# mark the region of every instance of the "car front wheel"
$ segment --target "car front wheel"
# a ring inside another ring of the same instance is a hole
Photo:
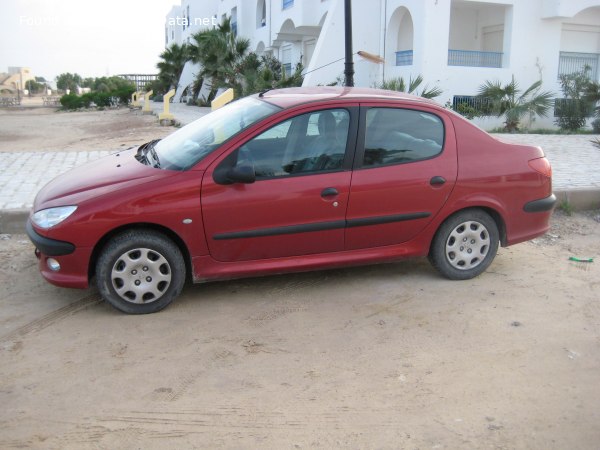
[[[444,276],[453,280],[463,280],[472,278],[477,276],[487,269],[496,255],[499,243],[499,234],[497,225],[490,215],[481,210],[474,209],[460,212],[452,216],[443,223],[436,234],[431,246],[429,258],[433,266]]]
[[[102,297],[118,310],[132,314],[143,314],[157,312],[169,305],[181,293],[186,277],[186,267],[180,250],[171,240],[159,233],[148,230],[131,230],[117,236],[103,249],[97,261],[96,270],[97,285]]]

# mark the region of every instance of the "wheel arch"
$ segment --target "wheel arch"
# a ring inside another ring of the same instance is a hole
[[[124,232],[132,230],[151,230],[162,234],[174,242],[181,252],[186,266],[186,281],[192,280],[192,268],[191,257],[187,246],[181,237],[172,230],[167,227],[158,224],[142,222],[140,223],[132,223],[124,225],[111,230],[101,237],[95,245],[91,255],[88,267],[88,280],[90,280],[95,276],[96,264],[101,252],[112,238]]]
[[[506,223],[501,213],[496,209],[487,205],[470,205],[453,211],[444,218],[438,225],[434,234],[435,236],[444,223],[454,216],[468,210],[480,210],[487,213],[494,221],[498,229],[500,245],[503,247],[507,246]],[[432,239],[430,243],[429,251],[431,251]]]

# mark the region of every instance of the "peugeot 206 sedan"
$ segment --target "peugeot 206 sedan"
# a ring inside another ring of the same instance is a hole
[[[126,313],[151,313],[163,309],[178,296],[187,278],[196,282],[398,260],[402,258],[426,256],[442,275],[451,279],[469,279],[482,273],[494,259],[499,245],[508,246],[542,235],[549,228],[549,217],[556,201],[551,188],[551,167],[541,148],[500,142],[461,117],[428,100],[394,92],[370,89],[321,87],[274,90],[241,99],[207,115],[167,137],[83,165],[53,180],[38,193],[26,230],[35,245],[41,273],[50,282],[61,287],[86,288],[94,278],[104,300]]]

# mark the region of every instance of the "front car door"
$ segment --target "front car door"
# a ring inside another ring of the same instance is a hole
[[[350,187],[352,158],[355,147],[358,118],[358,106],[303,111],[283,120],[264,131],[255,133],[242,145],[223,155],[212,164],[204,175],[201,196],[205,232],[211,258],[223,262],[264,259],[340,251],[344,249],[345,215]],[[257,180],[252,183],[231,183],[226,175],[232,167],[253,167]]]
[[[456,141],[451,121],[448,117],[419,106],[402,107],[362,104],[361,110],[358,142],[347,217],[346,246],[348,250],[400,244],[413,238],[428,224],[444,205],[454,187],[457,176],[457,164]]]

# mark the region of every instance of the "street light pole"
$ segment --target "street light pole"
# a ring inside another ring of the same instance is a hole
[[[354,64],[353,59],[352,36],[352,23],[351,0],[344,0],[345,12],[345,69],[344,73],[345,77],[345,86],[350,87],[354,86]]]

